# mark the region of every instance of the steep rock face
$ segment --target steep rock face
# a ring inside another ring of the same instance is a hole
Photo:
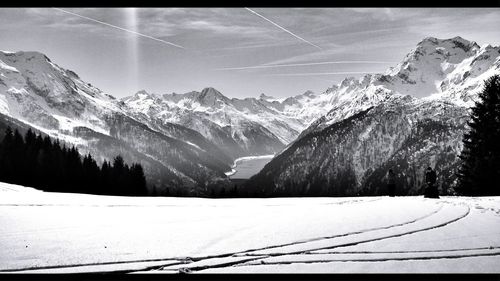
[[[111,159],[118,154],[122,154],[127,162],[139,162],[144,166],[148,181],[157,185],[159,193],[169,188],[180,193],[205,194],[211,185],[226,185],[230,183],[223,172],[229,171],[232,159],[199,133],[177,124],[167,124],[144,123],[139,116],[134,116],[122,108],[125,106],[113,97],[104,93],[90,84],[84,82],[73,72],[62,68],[53,63],[45,55],[35,52],[0,52],[0,113],[19,121],[66,143],[75,145],[83,152],[92,152],[96,158],[102,161]]]
[[[320,195],[378,195],[386,193],[384,177],[390,167],[396,171],[399,194],[417,194],[421,193],[424,169],[428,166],[435,167],[438,173],[441,192],[452,192],[459,155],[462,148],[462,136],[466,129],[469,109],[481,89],[485,79],[495,74],[500,74],[499,63],[500,56],[499,47],[484,46],[480,48],[477,44],[457,37],[450,39],[425,38],[400,64],[383,75],[367,75],[358,80],[348,79],[328,90],[335,100],[332,110],[314,122],[291,144],[248,182],[247,188],[259,190],[268,194]],[[420,98],[404,95],[408,93],[417,96],[426,93],[428,97]]]
[[[416,105],[411,102],[411,98],[407,96],[391,103],[378,105],[335,123],[322,130],[312,132],[301,138],[274,159],[257,175],[250,180],[248,187],[261,187],[266,194],[320,195],[343,196],[385,194],[385,182],[383,178],[389,168],[394,169],[398,176],[399,194],[417,194],[421,189],[423,170],[429,165],[435,167],[440,175],[440,183],[443,189],[448,189],[452,184],[454,179],[451,174],[456,158],[462,147],[461,138],[468,115],[466,109],[443,103],[424,103]]]

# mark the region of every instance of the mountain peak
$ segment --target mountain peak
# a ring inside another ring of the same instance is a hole
[[[430,37],[426,37],[416,45],[423,45],[427,43],[427,44],[431,43],[429,44],[438,44],[439,41],[440,40],[435,37],[428,36]]]
[[[197,99],[200,103],[205,105],[208,106],[215,106],[215,105],[218,101],[222,101],[224,103],[228,103],[230,100],[216,89],[212,87],[206,87],[208,88],[204,88],[198,96]]]
[[[259,99],[265,100],[268,99],[274,99],[274,97],[272,96],[264,95],[266,94],[262,93],[259,95]]]
[[[480,47],[476,42],[467,40],[459,36],[454,36],[456,37],[445,39],[440,39],[433,37],[427,37],[417,44],[417,50],[421,52],[424,51],[429,50],[429,51],[440,47],[449,50],[455,48],[462,49],[465,53],[469,53],[472,49],[479,49]]]
[[[347,77],[343,79],[340,84],[340,87],[347,87],[351,85],[355,82],[356,78],[352,77]]]
[[[302,94],[303,96],[310,97],[310,98],[315,96],[315,93],[313,91],[309,90],[308,90]]]
[[[201,92],[201,94],[212,95],[222,95],[218,90],[212,87],[208,87],[204,88]]]
[[[221,93],[219,91],[212,87],[207,87],[202,90],[200,94],[200,98],[210,98],[225,99],[229,99]]]
[[[26,59],[26,60],[30,60],[34,59],[42,61],[46,61],[51,62],[51,60],[44,54],[40,52],[34,51],[20,51],[16,52],[4,51],[0,51],[4,56],[9,56],[22,57]]]
[[[154,93],[150,93],[143,89],[143,90],[138,91],[135,95],[138,96],[140,96],[152,98],[156,98],[156,95]]]
[[[120,100],[125,101],[135,101],[152,99],[156,99],[159,97],[155,94],[151,93],[149,93],[145,90],[141,90],[137,92],[134,95],[125,97]]]

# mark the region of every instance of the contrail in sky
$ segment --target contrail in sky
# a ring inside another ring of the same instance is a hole
[[[267,18],[263,16],[249,8],[245,8],[245,9],[254,14],[269,22],[277,27],[293,36],[298,39],[304,42],[321,50],[323,49],[317,45],[314,44],[309,41],[306,40],[288,30],[279,25]]]
[[[273,74],[263,75],[266,76],[307,76],[326,75],[339,75],[358,74],[362,74],[381,73],[379,72],[324,72],[322,73],[291,73],[277,74]]]
[[[376,64],[393,63],[395,62],[383,61],[331,61],[327,62],[305,63],[290,64],[286,64],[266,65],[248,66],[244,67],[240,67],[218,68],[213,70],[239,70],[252,69],[273,68],[285,67],[306,66],[322,65],[335,64]]]
[[[60,8],[53,8],[53,9],[69,14],[85,19],[101,24],[114,28],[127,32],[143,37],[150,39],[170,45],[178,48],[185,49],[187,49],[184,47],[176,44],[160,39],[153,37],[127,29],[123,28],[104,22],[91,18],[74,13],[71,12]]]

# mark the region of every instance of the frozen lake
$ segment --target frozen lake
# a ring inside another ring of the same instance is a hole
[[[238,158],[235,161],[233,165],[233,171],[226,173],[232,179],[248,179],[252,176],[258,173],[267,163],[271,161],[274,155],[264,155],[260,156],[250,156]]]
[[[276,273],[285,272],[342,273],[500,273],[500,197],[454,197],[442,196],[439,200],[420,197],[273,198],[265,199],[222,199],[101,196],[42,192],[19,186],[0,183],[0,272],[39,273],[106,272],[132,272],[171,273],[187,272]]]

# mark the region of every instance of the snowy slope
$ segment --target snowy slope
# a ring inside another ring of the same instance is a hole
[[[206,192],[205,188],[214,183],[227,184],[228,180],[223,173],[229,170],[233,159],[200,134],[188,128],[175,124],[159,124],[143,123],[140,118],[135,118],[122,108],[123,104],[111,96],[104,93],[92,85],[81,80],[74,72],[59,67],[43,54],[36,52],[0,52],[0,113],[7,118],[13,118],[52,137],[76,146],[84,153],[91,152],[98,161],[109,160],[121,153],[127,162],[140,162],[144,167],[148,180],[163,190],[169,187],[176,189],[180,188],[180,192]]]
[[[27,190],[23,187],[0,183],[0,239],[0,272],[45,273],[134,271],[164,273],[193,272],[377,272],[436,272],[499,273],[500,251],[500,199],[496,197],[469,198],[447,197],[437,200],[419,197],[305,198],[245,199],[161,198],[144,197],[140,198],[51,193]]]
[[[300,135],[304,135],[309,132],[322,129],[340,120],[373,106],[399,99],[403,95],[411,95],[416,103],[428,101],[447,102],[463,107],[471,107],[474,103],[474,98],[480,90],[485,80],[495,74],[500,74],[500,46],[493,47],[489,45],[479,47],[475,42],[471,42],[459,37],[448,39],[440,39],[429,37],[423,40],[397,65],[388,69],[384,74],[368,74],[357,80],[353,78],[346,78],[338,85],[333,87],[324,93],[332,96],[331,101],[334,105],[326,115],[317,120]]]

